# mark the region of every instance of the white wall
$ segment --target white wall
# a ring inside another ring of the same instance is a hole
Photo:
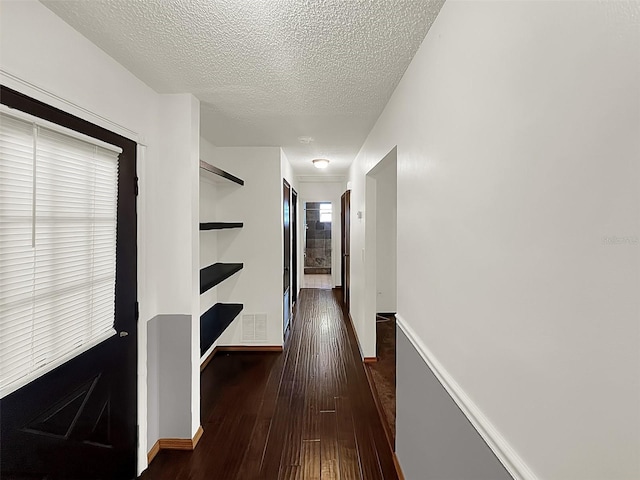
[[[640,6],[637,2],[469,2],[447,1],[351,168],[352,198],[352,312],[359,336],[368,339],[362,318],[364,266],[359,258],[367,215],[360,222],[354,215],[363,208],[365,173],[397,145],[398,171],[398,312],[425,356],[437,361],[441,373],[458,385],[462,398],[502,449],[498,454],[514,462],[517,477],[552,479],[639,479],[640,423],[640,295],[640,188],[640,35],[637,22]]]
[[[331,202],[332,206],[332,238],[331,247],[332,251],[331,268],[333,286],[341,286],[341,196],[346,189],[346,182],[344,178],[340,177],[332,177],[331,181],[323,180],[320,176],[317,181],[312,181],[309,176],[299,178],[298,182],[299,222],[299,271],[302,279],[304,268],[305,226],[305,204],[308,202]]]
[[[221,183],[217,185],[217,199],[216,214],[219,221],[244,221],[244,228],[219,234],[217,238],[217,250],[218,262],[244,262],[244,268],[238,273],[216,286],[218,301],[245,304],[241,314],[267,314],[267,340],[259,345],[283,345],[282,321],[283,317],[282,294],[282,186],[280,149],[275,147],[236,147],[218,148],[201,138],[201,159],[246,181],[242,187],[232,184]],[[252,345],[242,341],[240,315],[218,339],[217,345]],[[209,307],[202,305],[202,312]]]
[[[152,447],[159,438],[192,438],[200,425],[199,281],[199,103],[191,94],[159,95],[159,167],[153,170],[155,192],[152,209],[162,213],[162,217],[154,216],[150,227],[160,241],[153,241],[145,246],[152,258],[157,259],[151,266],[151,274],[155,280],[156,307],[160,315],[150,320],[147,347],[150,351],[148,355],[148,447]],[[180,336],[175,335],[176,329],[182,332]]]

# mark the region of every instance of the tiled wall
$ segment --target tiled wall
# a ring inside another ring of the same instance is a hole
[[[304,270],[306,274],[315,273],[319,273],[326,274],[331,273],[331,236],[332,226],[331,222],[320,222],[320,203],[316,202],[308,202],[306,205],[306,223],[307,227],[306,234],[306,253],[305,257]]]

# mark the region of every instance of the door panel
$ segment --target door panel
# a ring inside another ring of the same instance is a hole
[[[290,286],[290,274],[291,252],[290,219],[290,202],[291,190],[290,186],[286,180],[283,180],[283,228],[284,232],[283,239],[283,251],[284,255],[283,276],[284,313],[283,326],[285,331],[288,327],[289,313],[291,310],[291,298],[288,294]]]
[[[120,342],[120,336],[114,336],[10,395],[2,399],[2,478],[44,477],[65,479],[82,478],[135,478],[135,438],[121,425],[128,417],[135,416],[135,405],[130,405],[126,392],[120,387],[119,356],[126,354],[126,342]]]
[[[341,274],[342,279],[343,302],[348,313],[350,310],[350,190],[348,190],[341,196],[341,220],[342,234],[341,241],[342,265]]]
[[[292,260],[291,264],[292,293],[291,298],[294,305],[297,299],[297,293],[298,287],[297,283],[298,267],[298,251],[297,238],[298,234],[297,229],[297,214],[298,210],[297,193],[294,189],[291,189],[291,212],[290,225],[292,236]]]
[[[137,342],[136,338],[137,316],[136,289],[136,143],[2,86],[0,90],[1,103],[121,147],[123,151],[119,158],[116,266],[116,291],[114,327],[119,334],[115,335],[0,400],[0,426],[1,444],[0,478],[95,479],[127,479],[136,477],[137,419]]]

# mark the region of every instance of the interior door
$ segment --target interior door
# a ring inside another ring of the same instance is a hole
[[[347,190],[341,197],[341,228],[342,232],[341,243],[341,262],[342,264],[341,275],[343,298],[344,304],[348,313],[350,310],[350,190]]]
[[[290,285],[291,248],[290,223],[290,210],[291,188],[287,181],[283,180],[283,244],[284,261],[283,268],[283,301],[284,309],[283,330],[286,331],[289,326],[289,314],[291,310]]]
[[[116,266],[116,299],[114,324],[117,334],[0,400],[1,417],[0,422],[1,447],[0,478],[95,479],[128,479],[136,477],[137,413],[137,355],[136,336],[137,312],[136,289],[136,143],[4,87],[0,87],[1,102],[6,105],[121,147],[123,151],[119,159]]]
[[[291,216],[290,221],[292,236],[292,265],[291,269],[292,273],[292,292],[291,299],[294,306],[297,300],[298,282],[298,247],[297,243],[298,230],[297,226],[298,208],[297,193],[292,187],[291,192]]]

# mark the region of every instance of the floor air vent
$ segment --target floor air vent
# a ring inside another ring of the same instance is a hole
[[[267,314],[246,314],[242,316],[242,342],[267,342]]]

